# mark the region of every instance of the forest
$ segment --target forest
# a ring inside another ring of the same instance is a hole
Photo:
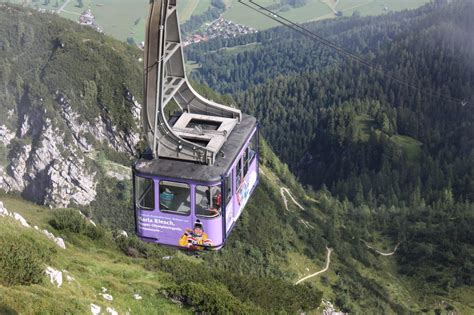
[[[365,18],[355,17],[332,21],[304,24],[306,28],[334,41],[367,60],[374,66],[369,68],[343,57],[308,38],[282,27],[235,39],[210,41],[187,50],[188,59],[198,62],[203,66],[193,73],[194,78],[223,93],[231,93],[241,108],[259,118],[264,136],[277,154],[309,189],[326,191],[341,200],[349,201],[353,209],[343,209],[345,226],[353,237],[360,235],[362,239],[381,233],[402,244],[398,258],[400,272],[420,279],[424,286],[436,285],[441,291],[473,283],[473,261],[472,247],[474,236],[471,228],[474,217],[474,112],[473,108],[474,44],[470,30],[474,29],[474,3],[467,1],[455,1],[450,5],[429,4],[417,10]],[[341,235],[329,238],[331,244],[340,242]],[[222,47],[240,47],[227,53]],[[396,83],[393,77],[405,79],[403,84]]]

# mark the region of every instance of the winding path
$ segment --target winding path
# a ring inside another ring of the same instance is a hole
[[[306,280],[319,275],[327,271],[329,268],[331,260],[331,257],[332,249],[326,246],[327,251],[327,255],[326,264],[325,268],[315,273],[302,278],[295,283],[295,285],[297,285],[302,282]]]
[[[396,245],[393,251],[388,253],[384,252],[381,251],[375,248],[370,245],[365,241],[363,241],[367,248],[374,250],[374,251],[380,255],[385,256],[391,256],[395,254],[398,249],[400,245],[400,242]]]
[[[287,211],[290,211],[288,205],[288,201],[285,195],[285,193],[290,197],[294,204],[300,208],[301,210],[305,210],[303,206],[300,206],[302,205],[298,203],[288,188],[282,187],[281,186],[280,191],[281,195]]]
[[[59,14],[64,10],[71,0],[66,0],[62,6],[56,11],[57,13],[58,14]]]

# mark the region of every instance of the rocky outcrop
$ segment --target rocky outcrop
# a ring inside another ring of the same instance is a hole
[[[346,313],[342,312],[336,310],[333,304],[329,301],[323,299],[321,302],[321,304],[324,309],[322,314],[325,315],[346,315]]]
[[[52,162],[47,172],[48,185],[45,190],[43,203],[49,205],[53,205],[57,207],[67,207],[71,202],[80,205],[88,205],[95,199],[96,193],[96,187],[97,183],[94,178],[96,174],[87,170],[84,159],[79,159],[72,157],[70,157],[64,160],[56,160]]]
[[[5,125],[1,125],[0,128],[0,143],[3,143],[4,146],[6,146],[10,144],[12,139],[16,138],[15,137],[15,133],[9,130]]]
[[[27,161],[30,155],[32,147],[30,144],[19,144],[10,151],[10,164],[5,171],[2,169],[0,169],[0,188],[8,192],[11,191],[16,191],[20,192],[24,190],[27,183],[25,177],[27,166]]]
[[[70,103],[66,96],[58,92],[57,95],[57,101],[61,109],[61,115],[74,137],[76,146],[80,148],[85,152],[89,152],[93,150],[93,145],[87,141],[87,137],[93,137],[97,142],[106,144],[119,152],[126,153],[133,155],[135,151],[135,147],[139,140],[139,134],[136,132],[132,132],[126,133],[122,131],[118,131],[111,121],[108,117],[96,117],[93,122],[83,121],[78,113],[74,112]],[[131,110],[132,115],[137,121],[140,117],[141,106],[138,102],[134,101]]]
[[[59,247],[63,249],[66,249],[66,247],[65,243],[63,239],[59,237],[55,237],[53,233],[52,233],[47,230],[42,230],[42,233],[47,236],[46,237],[52,241]],[[35,228],[35,229],[39,231],[39,229],[36,225]]]
[[[46,275],[48,275],[50,279],[51,284],[55,285],[58,289],[59,288],[62,286],[63,282],[63,276],[62,272],[51,267],[47,267],[45,271]]]
[[[29,225],[24,217],[19,214],[15,212],[10,212],[4,207],[3,202],[0,201],[0,217],[10,217],[19,222],[23,227],[30,228],[30,225]]]
[[[31,227],[23,216],[15,212],[9,212],[4,206],[2,201],[0,201],[0,217],[8,217],[12,218],[26,228],[31,228]],[[34,226],[34,229],[39,232],[43,233],[46,237],[52,241],[59,247],[66,250],[66,246],[64,240],[60,237],[55,237],[54,234],[53,234],[46,230],[40,230],[38,226]]]
[[[100,146],[106,145],[118,152],[132,155],[140,138],[138,132],[132,131],[128,132],[120,131],[113,124],[109,117],[98,117],[91,121],[86,120],[74,111],[66,95],[58,91],[54,94],[58,111],[54,113],[49,112],[45,109],[39,110],[19,109],[16,133],[4,125],[0,125],[0,142],[5,146],[9,145],[9,166],[0,169],[0,190],[18,192],[28,199],[42,204],[54,207],[66,207],[71,204],[84,205],[90,204],[96,198],[97,172],[91,166],[89,153],[100,150]],[[141,105],[131,96],[131,105],[130,112],[137,123],[140,116]]]
[[[101,312],[101,307],[95,304],[91,303],[90,306],[91,313],[94,315],[99,315]]]

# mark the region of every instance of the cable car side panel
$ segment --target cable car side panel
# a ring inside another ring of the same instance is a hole
[[[226,237],[229,235],[233,227],[240,216],[248,201],[259,181],[259,132],[257,126],[244,146],[233,165],[228,175],[232,174],[232,197],[226,205]]]
[[[220,192],[221,182],[210,185],[193,182],[187,182],[154,176],[144,176],[140,174],[134,174],[135,190],[136,233],[144,241],[191,250],[217,249],[222,247],[224,239],[222,228],[222,211],[216,207],[209,210],[210,203],[206,203],[206,192],[196,195],[197,187],[218,187],[214,194],[217,198]],[[146,189],[141,189],[140,181],[146,182]],[[196,212],[198,205],[206,205],[200,207],[200,212]],[[202,211],[207,207],[208,214]],[[213,195],[208,196],[216,200]]]

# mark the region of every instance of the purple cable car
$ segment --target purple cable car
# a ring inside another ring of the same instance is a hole
[[[145,102],[142,112],[143,123],[150,150],[133,164],[134,202],[137,235],[145,241],[192,250],[221,249],[232,229],[248,201],[259,180],[259,137],[257,120],[251,116],[243,114],[237,109],[218,104],[199,95],[188,82],[185,71],[176,0],[151,1],[145,46]]]
[[[247,116],[239,126],[235,129],[222,148],[223,155],[218,156],[214,165],[210,166],[198,164],[192,162],[167,159],[152,160],[142,159],[138,160],[134,166],[134,185],[135,195],[136,229],[137,235],[144,240],[172,246],[177,246],[190,249],[221,248],[243,210],[259,180],[258,165],[258,130],[255,118]]]

